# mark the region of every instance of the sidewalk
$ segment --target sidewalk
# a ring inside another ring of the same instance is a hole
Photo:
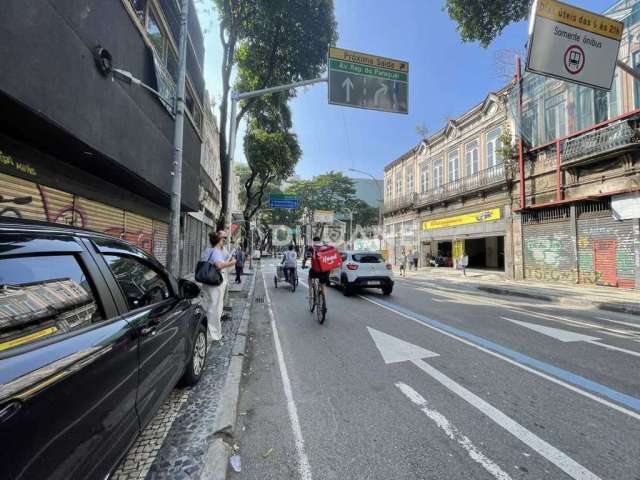
[[[227,415],[229,410],[235,411],[235,400],[227,394],[229,378],[239,374],[236,360],[243,357],[246,332],[248,325],[251,301],[255,280],[254,269],[243,276],[241,285],[231,284],[229,293],[232,306],[232,320],[222,322],[223,339],[211,345],[200,383],[191,388],[175,388],[150,423],[142,432],[113,476],[111,480],[209,478],[202,476],[204,470],[212,468],[211,462],[226,464],[226,459],[211,453],[211,446],[227,433],[221,431],[221,424],[229,420],[220,418]]]
[[[441,279],[462,284],[469,288],[494,294],[516,296],[571,306],[585,306],[607,311],[611,311],[636,315],[640,315],[640,293],[636,290],[618,288],[602,286],[587,286],[583,285],[542,283],[530,281],[513,281],[505,280],[503,272],[486,269],[467,269],[467,277],[463,276],[461,271],[452,268],[442,267],[421,267],[418,271],[410,270],[406,273],[406,279],[423,279],[434,280]],[[396,268],[394,272],[396,278],[402,278]]]

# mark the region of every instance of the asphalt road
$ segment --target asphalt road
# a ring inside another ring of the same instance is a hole
[[[265,297],[265,303],[255,303],[250,333],[249,354],[239,406],[239,454],[242,461],[242,472],[229,474],[232,479],[560,479],[640,479],[640,321],[635,317],[488,295],[442,280],[398,279],[392,296],[386,297],[375,291],[346,299],[338,289],[329,290],[327,321],[321,326],[307,310],[306,289],[302,283],[296,292],[273,286],[274,262],[264,262],[256,281],[256,297]]]

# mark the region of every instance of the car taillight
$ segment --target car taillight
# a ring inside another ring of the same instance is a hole
[[[349,263],[346,265],[347,269],[352,270],[356,270],[358,269],[358,265],[353,263]]]
[[[387,262],[386,267],[388,270],[392,270],[392,264],[388,263]]]

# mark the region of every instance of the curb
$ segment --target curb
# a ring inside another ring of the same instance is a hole
[[[478,285],[475,289],[489,293],[501,295],[516,296],[551,302],[558,303],[555,298],[547,295],[533,293],[517,290],[513,290],[505,288],[496,287],[490,286],[486,286]]]
[[[595,306],[600,310],[628,314],[636,316],[640,316],[640,305],[621,304],[609,303],[599,303]]]
[[[255,269],[242,317],[236,336],[229,366],[222,392],[216,420],[214,437],[203,457],[203,466],[196,478],[200,480],[225,480],[232,448],[225,440],[232,441],[234,437],[241,380],[246,347],[246,340],[253,302],[256,277]]]
[[[592,306],[598,310],[629,314],[636,316],[640,316],[640,305],[617,303],[605,303],[576,299],[569,299],[561,297],[528,292],[520,290],[490,286],[478,285],[476,289],[484,292],[501,295],[521,297],[550,302],[551,303],[572,306]]]

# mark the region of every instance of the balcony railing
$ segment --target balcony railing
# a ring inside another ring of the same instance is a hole
[[[628,121],[624,120],[609,125],[603,128],[587,132],[575,137],[566,140],[564,147],[561,151],[561,162],[562,164],[578,161],[576,160],[586,159],[612,151],[621,149],[630,146],[638,141],[638,136],[635,130],[631,126]]]
[[[506,173],[505,165],[502,163],[450,182],[420,194],[417,199],[416,206],[422,206],[460,196],[469,193],[483,190],[489,187],[499,185],[506,182]]]
[[[416,193],[411,194],[402,196],[385,201],[383,209],[383,213],[389,213],[395,211],[413,207],[416,199]]]

